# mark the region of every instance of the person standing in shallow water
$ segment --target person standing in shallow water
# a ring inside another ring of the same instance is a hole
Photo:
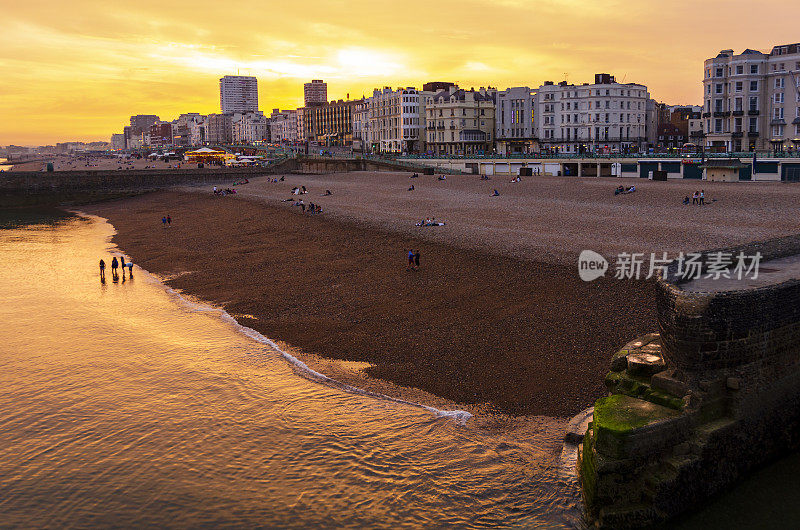
[[[112,260],[111,264],[112,272],[112,278],[114,278],[117,276],[118,268],[118,261],[116,257],[115,256]]]
[[[105,267],[106,267],[105,263],[103,259],[102,258],[99,262],[100,275],[101,281],[105,281]]]
[[[125,261],[124,256],[121,256],[120,259],[120,265],[124,278],[125,269],[126,265]]]

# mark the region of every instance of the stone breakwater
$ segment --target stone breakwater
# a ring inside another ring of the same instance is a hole
[[[589,518],[602,528],[636,528],[663,521],[690,509],[729,486],[747,472],[788,451],[800,448],[800,280],[790,279],[753,288],[737,288],[728,281],[721,290],[693,290],[676,278],[677,263],[672,263],[667,274],[658,280],[656,303],[659,331],[631,342],[613,356],[605,383],[610,395],[598,401],[579,456],[579,473]],[[762,263],[768,272],[770,261],[800,255],[800,236],[792,236],[727,249],[731,253],[762,254]]]
[[[293,159],[264,168],[238,168],[145,170],[69,171],[47,172],[3,172],[0,176],[0,207],[88,203],[100,200],[129,196],[180,185],[196,185],[231,184],[238,179],[289,171],[297,169]]]

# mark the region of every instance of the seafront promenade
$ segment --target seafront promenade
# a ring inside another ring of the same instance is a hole
[[[680,179],[699,180],[703,178],[703,163],[711,159],[727,159],[740,161],[743,166],[739,172],[739,181],[800,181],[800,159],[799,155],[776,156],[772,153],[755,156],[751,153],[715,154],[674,155],[668,154],[634,155],[566,156],[516,155],[505,158],[501,155],[471,158],[467,157],[403,156],[396,158],[404,162],[430,165],[440,169],[486,175],[516,176],[526,172],[535,175],[564,176],[649,178],[653,172],[663,171],[668,179]]]

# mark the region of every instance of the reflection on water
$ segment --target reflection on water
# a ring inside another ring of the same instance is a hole
[[[214,525],[307,527],[484,526],[571,526],[578,521],[574,483],[558,478],[559,431],[543,430],[538,438],[521,440],[464,426],[416,407],[347,392],[300,377],[273,348],[243,335],[217,314],[182,302],[144,271],[134,268],[133,280],[99,283],[98,260],[109,262],[115,250],[108,242],[113,230],[107,223],[71,218],[47,225],[0,230],[0,312],[2,351],[0,358],[0,510],[3,526],[183,526]]]
[[[8,164],[6,164],[7,160],[6,158],[0,158],[0,171],[5,171],[10,170],[12,166]]]

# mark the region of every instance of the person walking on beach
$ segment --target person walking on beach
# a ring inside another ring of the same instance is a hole
[[[120,259],[120,266],[123,274],[123,278],[124,280],[124,276],[126,264],[125,261],[124,256],[121,256]]]
[[[164,228],[165,229],[167,228],[167,224],[166,226],[167,221],[166,217],[162,217],[162,225]]]
[[[414,251],[410,249],[408,252],[407,259],[407,270],[410,270],[409,271],[414,269]]]
[[[418,269],[420,265],[420,252],[418,248],[414,253],[414,262],[415,268],[417,268]]]
[[[100,275],[101,281],[105,281],[105,267],[106,267],[105,263],[103,259],[102,258],[99,262]]]
[[[133,262],[129,262],[126,264],[128,268],[129,278],[131,279],[133,278],[132,273]]]
[[[167,223],[168,227],[171,227],[171,216],[169,215],[167,215]]]
[[[704,194],[704,190],[701,190],[699,196],[699,205],[704,205],[704,199],[705,195]]]

